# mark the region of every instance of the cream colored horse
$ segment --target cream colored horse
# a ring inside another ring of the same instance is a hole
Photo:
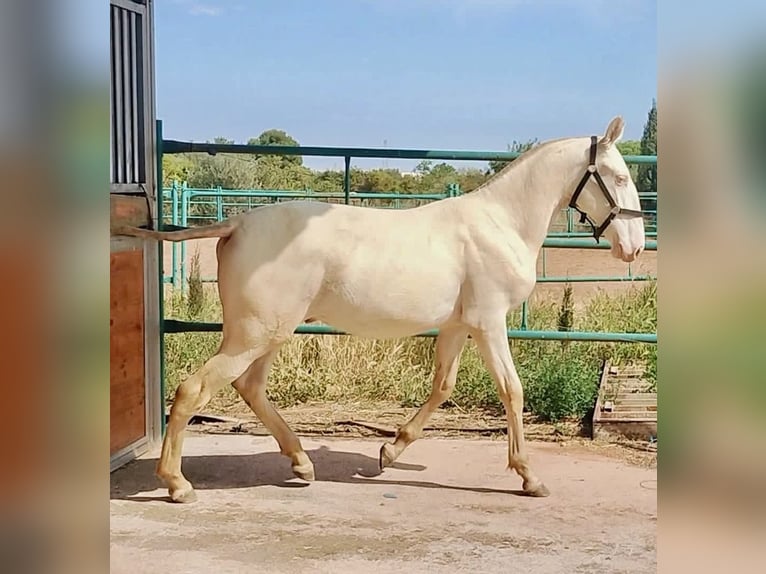
[[[432,413],[449,397],[456,381],[459,358],[468,336],[472,336],[495,382],[508,418],[508,465],[522,477],[524,492],[541,497],[549,493],[529,463],[522,427],[523,390],[507,343],[506,314],[529,296],[536,282],[536,261],[552,219],[570,200],[589,167],[589,155],[596,157],[595,165],[607,192],[592,178],[586,180],[576,206],[597,221],[611,221],[604,231],[615,257],[632,262],[645,246],[638,194],[623,158],[614,145],[623,134],[623,120],[614,117],[601,139],[573,138],[548,142],[528,151],[473,193],[406,210],[390,210],[297,201],[259,208],[214,225],[173,232],[159,232],[125,227],[113,229],[111,233],[173,241],[218,236],[218,286],[223,312],[223,337],[219,351],[177,388],[157,469],[174,502],[189,502],[197,497],[181,470],[183,433],[189,420],[221,388],[231,383],[276,439],[283,454],[290,457],[295,475],[313,481],[315,470],[300,441],[266,398],[267,375],[276,353],[301,322],[320,321],[359,337],[399,339],[438,327],[433,388],[429,399],[398,432],[394,442],[381,446],[380,467],[390,465],[419,436]]]

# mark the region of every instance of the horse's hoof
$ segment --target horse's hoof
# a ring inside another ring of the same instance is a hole
[[[196,492],[192,489],[177,489],[170,492],[170,497],[172,502],[179,503],[192,503],[197,501],[197,496]]]
[[[394,462],[396,458],[394,446],[389,443],[384,443],[380,449],[379,460],[379,466],[381,471],[386,467],[391,466]]]
[[[523,489],[524,493],[528,496],[535,497],[548,497],[550,494],[550,492],[546,486],[541,482],[534,485],[530,485],[527,483],[523,483]]]
[[[302,464],[292,466],[293,474],[297,477],[307,481],[315,481],[315,473],[313,464],[311,462],[307,462]]]

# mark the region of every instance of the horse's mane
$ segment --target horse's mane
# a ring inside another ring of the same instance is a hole
[[[537,155],[537,153],[551,145],[572,138],[560,138],[549,140],[535,145],[526,151],[521,153],[517,158],[510,160],[508,164],[480,185],[467,193],[473,193],[481,190],[491,185],[499,179],[515,169],[520,165]]]

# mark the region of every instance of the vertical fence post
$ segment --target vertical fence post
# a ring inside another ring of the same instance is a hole
[[[178,182],[174,180],[171,186],[171,225],[178,226]],[[172,264],[171,277],[173,289],[178,289],[178,246],[176,242],[172,242]]]
[[[571,208],[567,208],[567,232],[572,234],[573,230],[573,213]]]
[[[527,322],[528,314],[527,301],[525,300],[522,304],[522,310],[520,330],[527,330]]]
[[[188,214],[189,190],[185,181],[181,190],[181,226],[186,227],[188,224]],[[182,292],[185,292],[186,280],[186,241],[181,241],[181,272],[180,283]]]
[[[546,249],[542,247],[542,276],[545,277],[547,276],[546,267]]]
[[[345,167],[344,172],[344,190],[345,204],[350,204],[350,160],[351,160],[350,156],[344,156],[344,163]]]
[[[223,221],[223,211],[222,194],[222,190],[221,186],[218,186],[217,191],[217,221],[219,222]]]
[[[158,313],[159,317],[158,328],[160,371],[159,391],[160,419],[160,435],[164,436],[166,424],[165,417],[165,377],[164,312],[164,295],[165,291],[164,280],[164,270],[163,241],[158,241],[159,290]],[[156,120],[155,127],[155,142],[157,166],[156,171],[156,182],[158,193],[162,194],[163,186],[163,171],[162,167],[163,153],[163,131],[162,120]],[[163,220],[163,207],[162,196],[160,196],[157,209],[157,229],[161,229]]]

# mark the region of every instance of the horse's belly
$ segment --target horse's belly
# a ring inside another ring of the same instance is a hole
[[[396,296],[392,294],[379,298],[374,297],[372,292],[358,297],[353,297],[346,294],[332,294],[322,297],[316,309],[310,311],[310,317],[336,328],[357,336],[371,338],[397,338],[411,336],[440,326],[448,322],[455,314],[457,294],[439,290],[440,292],[417,297]]]

